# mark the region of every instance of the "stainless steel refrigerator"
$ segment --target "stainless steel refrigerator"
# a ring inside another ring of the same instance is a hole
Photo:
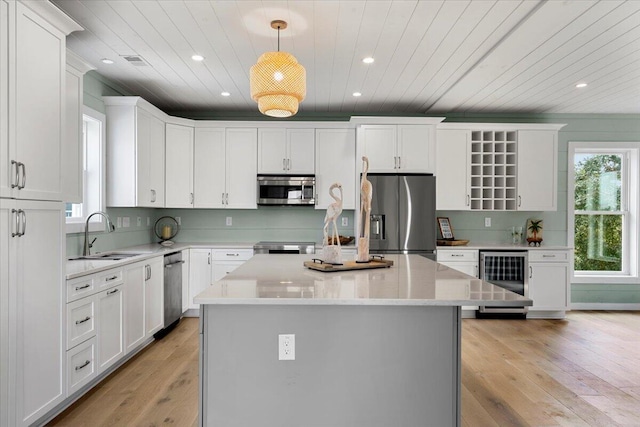
[[[403,175],[393,174],[372,173],[367,176],[373,187],[372,206],[370,214],[370,253],[374,254],[393,253],[402,253],[419,254],[431,259],[435,260],[436,239],[436,214],[435,210],[436,194],[435,176],[428,174],[407,174]]]

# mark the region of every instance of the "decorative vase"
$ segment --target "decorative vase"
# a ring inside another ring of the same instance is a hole
[[[322,260],[325,262],[335,264],[342,264],[341,247],[340,245],[324,245],[322,251]]]

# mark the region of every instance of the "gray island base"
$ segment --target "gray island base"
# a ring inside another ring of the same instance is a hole
[[[395,265],[388,269],[333,273],[315,272],[302,267],[309,255],[258,255],[196,297],[195,302],[201,304],[200,331],[200,424],[208,426],[296,426],[315,427],[460,426],[460,354],[461,328],[460,305],[511,306],[532,305],[530,300],[416,255],[390,255]],[[295,360],[279,360],[279,338],[281,334],[295,334]]]

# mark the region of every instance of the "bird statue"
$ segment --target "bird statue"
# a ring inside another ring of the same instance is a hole
[[[363,170],[361,182],[360,197],[360,212],[358,248],[357,262],[369,262],[369,247],[370,225],[370,215],[372,199],[372,184],[367,178],[367,174],[369,167],[369,162],[367,157],[363,155]]]
[[[324,237],[323,244],[325,245],[335,244],[340,245],[337,223],[338,218],[342,212],[343,202],[343,191],[341,183],[336,182],[331,185],[329,189],[329,194],[335,201],[330,204],[327,209],[324,221],[324,227],[323,231]],[[333,226],[331,238],[329,241],[328,232],[330,222]],[[334,194],[334,190],[339,190],[339,196]]]

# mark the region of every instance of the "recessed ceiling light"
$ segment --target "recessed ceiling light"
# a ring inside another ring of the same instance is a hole
[[[366,57],[361,61],[366,64],[370,64],[374,62],[375,61],[373,57]]]
[[[226,92],[221,92],[221,96],[227,97],[230,96],[230,93],[225,91]]]
[[[203,61],[205,59],[204,56],[196,54],[195,54],[190,58],[195,61]]]
[[[587,86],[587,83],[578,83],[580,84],[576,84],[576,88],[583,88]]]
[[[355,97],[360,97],[362,94],[359,92],[354,92],[352,95]]]
[[[104,64],[113,64],[114,62],[113,60],[106,58],[105,58],[101,60]]]

